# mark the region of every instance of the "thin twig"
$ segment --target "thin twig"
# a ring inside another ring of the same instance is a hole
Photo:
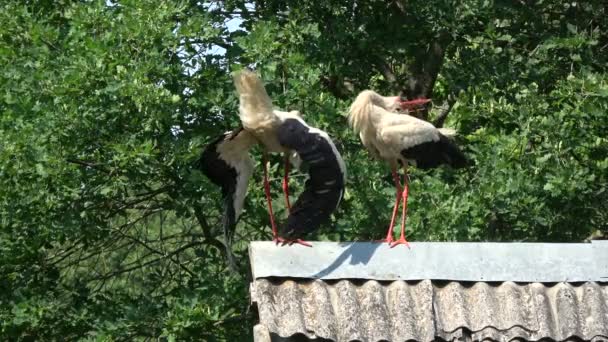
[[[182,252],[187,249],[191,248],[195,246],[200,245],[200,242],[196,241],[187,244],[165,255],[158,258],[153,259],[141,264],[134,266],[129,267],[106,274],[105,275],[89,279],[89,282],[107,279],[145,267],[158,262],[164,259],[171,258],[172,256]],[[150,253],[143,258],[153,254],[154,253]]]

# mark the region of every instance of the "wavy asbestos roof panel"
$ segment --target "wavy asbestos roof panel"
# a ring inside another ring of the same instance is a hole
[[[252,301],[257,304],[261,324],[255,328],[256,341],[303,340],[315,339],[340,342],[351,341],[384,341],[483,340],[510,341],[514,339],[531,340],[547,339],[560,341],[567,340],[608,341],[608,284],[592,282],[578,284],[560,283],[550,285],[538,283],[517,284],[512,282],[493,284],[481,282],[469,283],[425,280],[416,282],[396,281],[392,282],[339,280],[281,280],[257,279],[251,284]]]

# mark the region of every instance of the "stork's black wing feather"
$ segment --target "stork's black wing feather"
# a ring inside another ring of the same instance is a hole
[[[238,134],[242,128],[231,132],[224,133],[214,140],[204,149],[198,162],[199,169],[206,175],[209,180],[221,188],[223,197],[224,196],[230,195],[230,191],[234,191],[237,179],[237,173],[236,169],[228,164],[226,160],[222,159],[218,151],[218,146],[223,143],[230,140]]]
[[[419,144],[403,150],[401,153],[403,157],[409,160],[414,160],[417,168],[424,169],[429,169],[437,167],[444,163],[455,168],[461,168],[467,166],[468,162],[465,156],[454,142],[442,134],[439,134],[440,139],[437,141],[431,141]]]
[[[226,254],[227,260],[229,266],[234,272],[238,273],[238,265],[235,257],[232,251],[232,246],[235,232],[236,228],[236,219],[233,196],[224,196],[224,213],[222,219],[224,242],[226,250]],[[234,191],[231,192],[234,194]]]
[[[291,240],[299,238],[317,229],[320,225],[328,220],[337,207],[343,195],[344,187],[344,175],[337,158],[341,158],[332,147],[331,141],[317,130],[313,130],[301,121],[296,119],[286,119],[277,131],[279,143],[283,146],[296,151],[304,163],[308,164],[309,179],[305,182],[305,188],[293,206],[286,223],[280,227],[280,236]]]
[[[198,162],[199,168],[206,177],[212,182],[221,188],[223,200],[223,216],[222,221],[227,260],[230,268],[237,273],[238,267],[232,251],[232,242],[236,227],[236,215],[234,205],[234,198],[236,190],[237,176],[237,170],[226,162],[221,156],[217,150],[219,145],[231,140],[240,132],[241,128],[231,132],[227,132],[215,139],[204,149]]]

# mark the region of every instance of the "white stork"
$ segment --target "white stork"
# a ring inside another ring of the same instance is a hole
[[[264,187],[268,205],[274,241],[295,242],[310,246],[299,238],[303,233],[314,229],[335,210],[341,198],[344,185],[345,171],[344,163],[334,144],[325,132],[307,125],[302,119],[297,111],[286,112],[273,109],[272,102],[260,78],[253,72],[245,70],[235,74],[234,79],[235,86],[240,97],[239,115],[244,129],[251,133],[264,147]],[[283,181],[283,188],[290,213],[286,227],[280,230],[286,237],[279,236],[273,215],[266,161],[266,152],[285,153],[285,175]],[[310,163],[310,178],[303,193],[298,199],[293,209],[289,207],[288,188],[289,157],[298,166],[300,158]],[[326,177],[318,176],[318,172],[323,169],[329,173]],[[319,179],[324,179],[328,183],[321,186]],[[311,221],[311,217],[317,218]]]
[[[396,113],[409,107],[410,102],[404,102],[398,97],[384,97],[371,90],[365,90],[359,94],[351,106],[349,113],[349,124],[359,136],[363,144],[372,156],[387,161],[390,165],[397,191],[396,199],[387,235],[385,240],[393,247],[399,244],[409,245],[405,237],[405,222],[407,211],[408,185],[407,178],[407,168],[408,164],[424,169],[434,168],[442,164],[447,164],[455,168],[464,167],[467,163],[465,156],[448,136],[454,135],[454,131],[449,129],[438,129],[428,122],[421,120],[409,115]],[[401,199],[403,199],[403,206],[401,226],[401,235],[399,240],[393,240],[393,229],[396,215]],[[398,163],[403,166],[405,174],[402,193],[397,170]],[[419,103],[425,101],[415,101]]]

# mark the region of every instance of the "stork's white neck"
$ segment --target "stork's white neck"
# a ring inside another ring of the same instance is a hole
[[[395,105],[399,97],[384,97],[371,90],[365,90],[359,94],[351,106],[349,113],[349,123],[356,133],[370,134],[370,130],[375,130],[375,126],[378,122],[380,118],[375,113],[374,108],[383,108],[390,111]]]
[[[398,100],[399,100],[399,97],[397,96],[384,97],[370,90],[371,94],[371,100],[374,105],[379,106],[387,110],[392,112],[394,110]]]

